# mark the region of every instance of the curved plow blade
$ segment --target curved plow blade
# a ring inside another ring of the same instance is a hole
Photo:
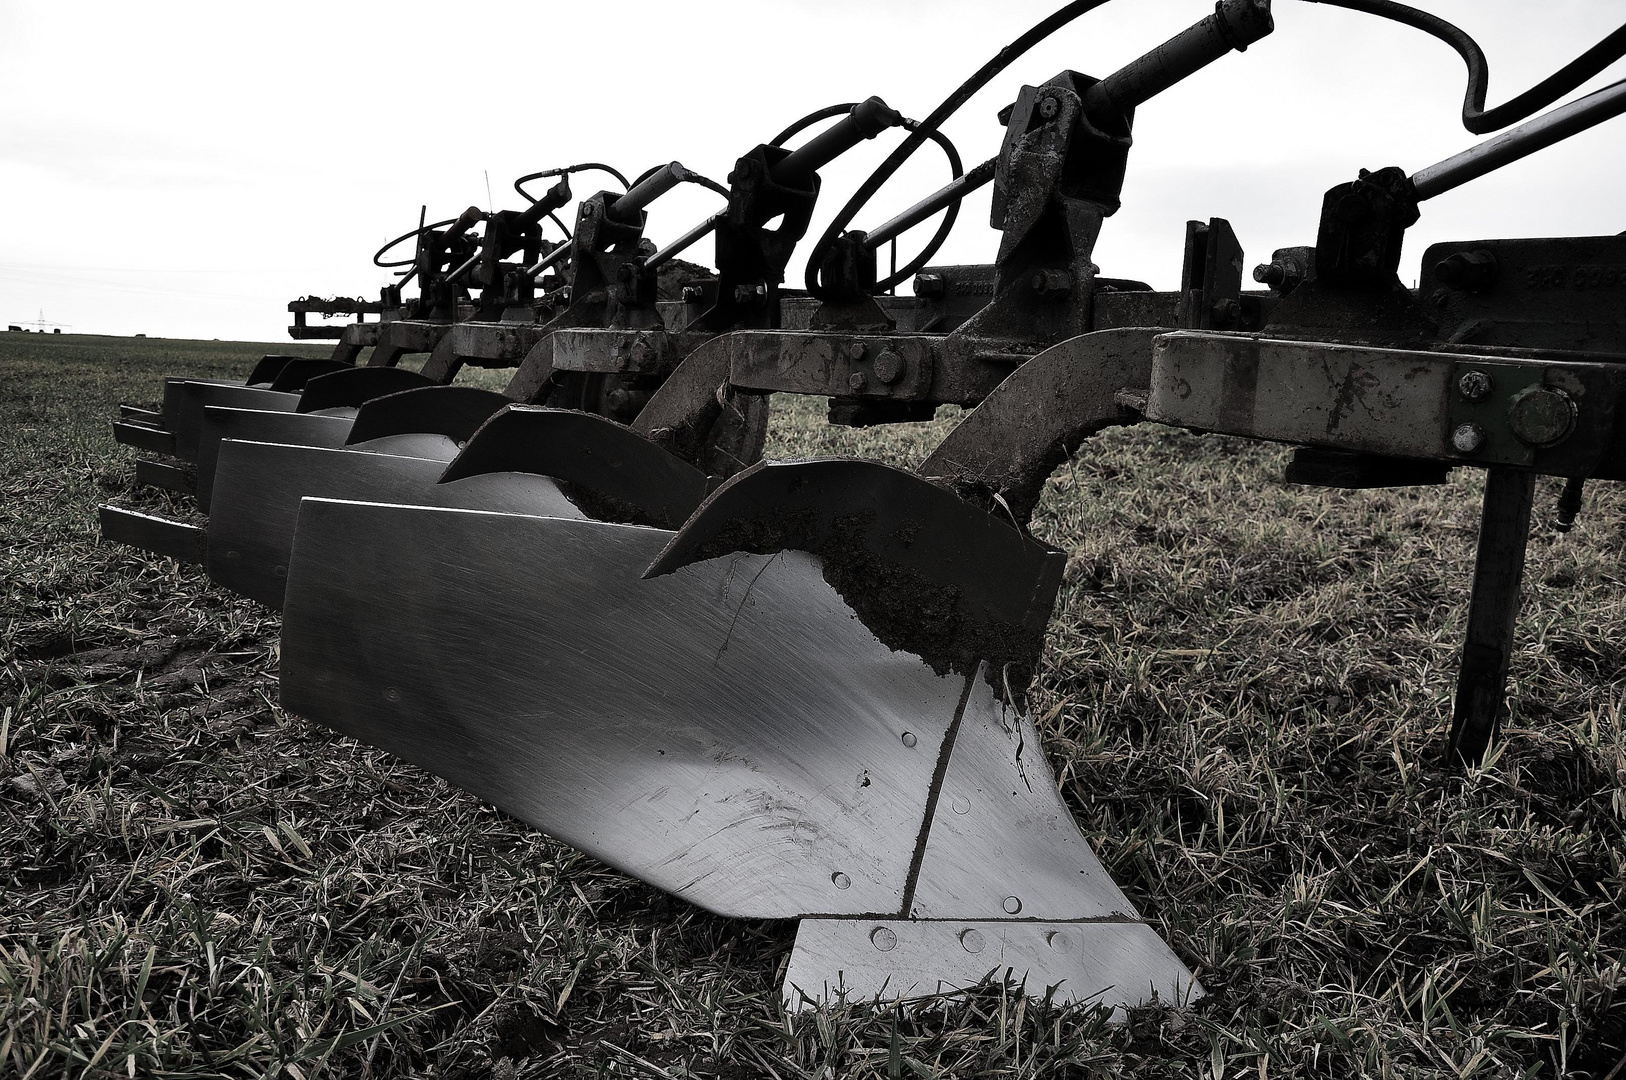
[[[1189,972],[1142,924],[1085,842],[1061,800],[1030,723],[1006,710],[982,669],[940,675],[917,656],[887,647],[854,618],[817,557],[794,550],[766,556],[737,553],[646,580],[638,575],[673,539],[671,532],[598,522],[310,499],[303,504],[289,573],[281,671],[284,707],[415,762],[608,864],[719,914],[757,918],[810,917],[791,962],[794,986],[816,999],[828,983],[892,997],[974,982],[1002,963],[1017,967],[1038,920],[1074,934],[1090,959],[1073,964],[1071,993],[1124,1005],[1193,988]],[[944,948],[950,923],[999,943],[981,962]],[[1033,961],[1035,994],[1058,971]]]
[[[442,506],[467,506],[511,512],[579,517],[582,513],[545,477],[496,472],[446,484],[438,483],[455,448],[441,436],[398,436],[381,442],[441,440],[446,453],[438,457],[409,456],[402,453],[230,441],[222,443],[216,473],[216,487],[208,529],[208,574],[215,583],[280,610],[301,499],[307,496],[350,499],[399,501]],[[377,539],[357,535],[348,542],[362,548],[372,547]]]
[[[204,409],[197,455],[196,495],[200,509],[209,512],[221,446],[224,440],[250,441],[321,447],[339,447],[345,445],[351,431],[353,416],[221,408],[212,406]]]
[[[738,551],[769,553],[792,549],[820,555],[827,579],[882,642],[923,656],[935,670],[967,673],[983,660],[1000,669],[1012,664],[1012,683],[1024,685],[1036,663],[1066,558],[1013,526],[906,471],[858,459],[758,464],[729,480],[710,495],[646,571],[655,577],[696,562]]]
[[[615,421],[589,413],[512,404],[485,423],[451,464],[442,480],[452,481],[485,472],[508,471],[546,475],[566,485],[574,500],[596,519],[674,528],[690,517],[711,486],[705,474]]]
[[[192,463],[197,462],[204,408],[211,406],[269,411],[295,412],[299,401],[299,395],[237,384],[184,380],[170,380],[166,382],[163,410],[165,426],[174,437],[173,455]]]

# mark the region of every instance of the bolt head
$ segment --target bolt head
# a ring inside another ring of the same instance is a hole
[[[861,392],[866,389],[869,380],[864,372],[853,372],[849,377],[848,384],[850,389],[855,392]]]
[[[1473,454],[1478,452],[1484,447],[1487,437],[1483,428],[1474,423],[1466,423],[1458,426],[1453,432],[1451,439],[1453,448],[1458,452],[1464,454]]]
[[[699,286],[685,286],[682,291],[682,298],[685,303],[692,304],[697,304],[703,302],[704,296],[704,290]]]
[[[867,349],[864,343],[860,342],[851,342],[845,348],[845,352],[848,359],[855,362],[859,362],[864,360],[867,354]]]
[[[933,273],[923,273],[916,275],[913,288],[916,296],[923,298],[937,298],[946,295],[946,282],[942,275]]]
[[[1477,370],[1471,370],[1463,374],[1459,380],[1459,391],[1463,399],[1469,402],[1480,402],[1489,397],[1494,387],[1494,381],[1488,373]]]
[[[1225,298],[1214,302],[1211,309],[1212,321],[1219,326],[1228,326],[1237,322],[1241,315],[1241,306],[1238,300],[1231,298]]]
[[[1514,435],[1526,444],[1537,447],[1549,447],[1561,442],[1569,436],[1575,424],[1577,411],[1573,401],[1567,393],[1557,387],[1535,386],[1521,391],[1513,397],[1509,407],[1509,425]]]
[[[1060,112],[1060,101],[1054,95],[1047,95],[1039,101],[1038,110],[1041,117],[1047,120],[1055,117]]]
[[[892,349],[888,348],[883,350],[874,362],[874,374],[883,384],[890,385],[894,384],[901,379],[906,370],[906,363],[902,357]]]

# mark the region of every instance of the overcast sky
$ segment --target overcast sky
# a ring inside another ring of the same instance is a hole
[[[369,261],[379,243],[413,226],[423,203],[434,220],[471,205],[518,208],[510,182],[520,173],[596,158],[632,173],[671,159],[723,180],[737,156],[813,108],[878,94],[907,115],[921,117],[1003,45],[1061,4],[1058,0],[710,0],[569,4],[559,0],[367,3],[0,0],[0,323],[44,318],[89,333],[284,340],[287,301],[302,294],[375,294],[390,278]],[[1104,273],[1176,287],[1185,220],[1229,217],[1253,262],[1280,246],[1313,242],[1321,192],[1367,166],[1419,169],[1476,142],[1459,124],[1464,66],[1444,44],[1400,26],[1298,0],[1276,0],[1276,35],[1211,67],[1139,110],[1122,211],[1108,222],[1095,256]],[[1407,281],[1429,242],[1480,237],[1615,233],[1626,229],[1626,117],[1429,203],[1408,241]],[[1213,10],[1211,0],[1119,0],[1073,24],[1013,66],[946,126],[969,165],[995,154],[1002,132],[994,116],[1024,82],[1041,82],[1066,68],[1102,76]],[[1491,58],[1491,105],[1522,91],[1622,23],[1622,0],[1413,0],[1473,33]],[[873,226],[948,179],[942,159],[925,149],[856,223]],[[883,136],[829,169],[814,235],[897,138]],[[969,202],[942,262],[991,261],[986,192]],[[667,241],[716,208],[718,197],[695,189],[655,204],[649,234]],[[1620,64],[1589,86],[1626,76]],[[790,274],[799,282],[806,244]]]

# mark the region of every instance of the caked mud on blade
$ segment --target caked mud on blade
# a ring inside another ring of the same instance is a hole
[[[743,917],[814,917],[792,962],[795,1000],[822,1000],[841,991],[846,946],[863,941],[863,981],[885,997],[975,982],[988,972],[907,944],[975,933],[1002,942],[1044,921],[1101,940],[1095,968],[1031,958],[1021,963],[1031,985],[1063,983],[1058,1000],[1100,999],[1117,1006],[1198,993],[1187,969],[1142,922],[1094,856],[1058,795],[1030,722],[1003,707],[985,672],[937,674],[920,657],[882,645],[831,587],[817,558],[801,552],[720,557],[650,580],[640,574],[674,536],[662,530],[569,519],[305,499],[289,569],[281,669],[283,706],[410,760],[608,864],[718,913]],[[1015,943],[989,954],[990,968],[1026,954]]]

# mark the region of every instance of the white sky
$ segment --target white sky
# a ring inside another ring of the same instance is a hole
[[[917,119],[1060,0],[630,0],[617,4],[500,0],[429,3],[0,0],[0,324],[44,317],[86,333],[283,340],[287,301],[301,294],[375,294],[390,279],[369,262],[379,243],[413,226],[423,202],[434,220],[487,201],[486,173],[497,209],[522,205],[509,185],[520,173],[585,160],[605,160],[630,174],[673,158],[722,181],[738,155],[816,107],[875,94]],[[1228,216],[1254,262],[1279,246],[1312,242],[1321,192],[1365,167],[1421,168],[1477,141],[1459,126],[1464,66],[1444,44],[1401,26],[1296,0],[1276,0],[1276,35],[1224,60],[1139,110],[1122,211],[1108,222],[1095,257],[1105,273],[1176,287],[1185,220]],[[1408,240],[1407,280],[1429,242],[1476,237],[1615,233],[1625,229],[1626,117],[1429,203]],[[1102,76],[1213,10],[1212,0],[1118,0],[1058,33],[973,100],[947,127],[969,165],[995,154],[1002,132],[993,117],[1023,82],[1041,82],[1067,67]],[[1411,0],[1473,33],[1491,58],[1490,105],[1508,100],[1621,24],[1622,0]],[[947,180],[946,168],[928,147],[855,223],[873,226]],[[811,238],[896,141],[886,135],[825,171],[825,193]],[[941,261],[990,261],[995,248],[985,193],[970,202]],[[650,235],[658,242],[675,238],[719,203],[697,189],[665,198],[651,210]],[[1619,64],[1590,87],[1626,75]],[[799,283],[807,244],[789,273]],[[690,255],[709,260],[709,241]]]

